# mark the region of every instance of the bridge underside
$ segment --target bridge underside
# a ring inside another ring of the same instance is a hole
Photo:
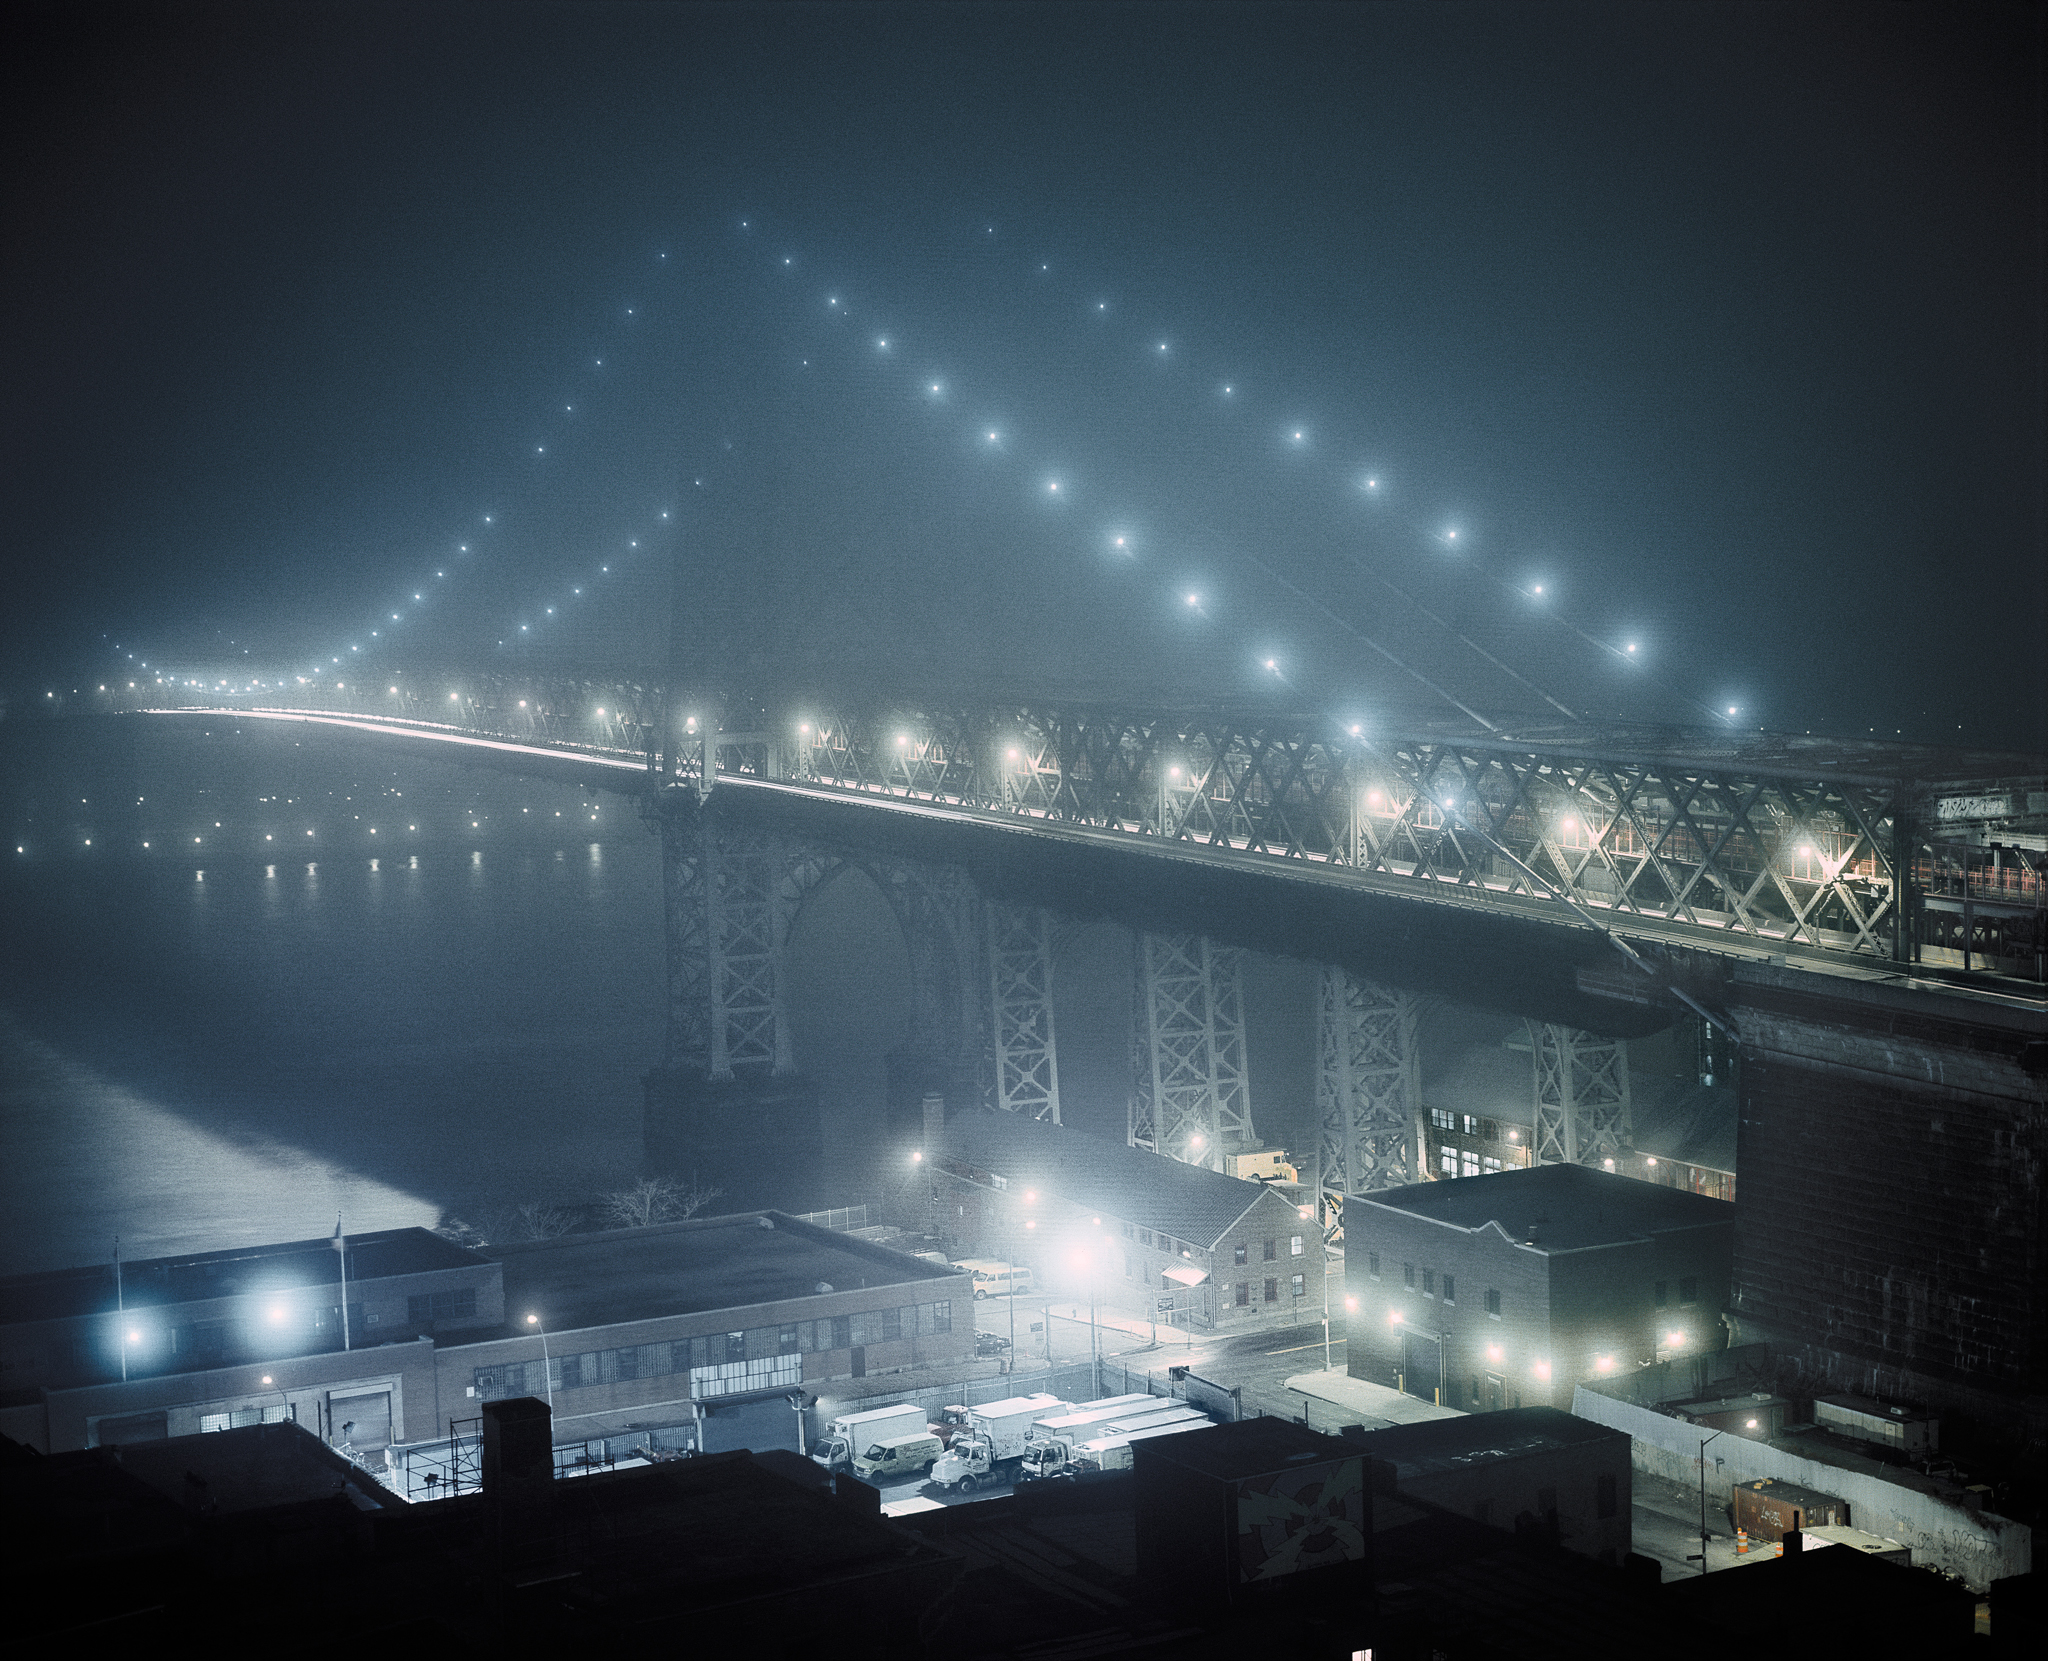
[[[985,896],[1015,907],[1040,907],[1070,919],[1115,921],[1141,935],[1199,932],[1227,945],[1344,968],[1362,979],[1505,1013],[1621,1037],[1640,1036],[1668,1027],[1683,1011],[1676,1003],[1636,1001],[1652,986],[1647,977],[1615,996],[1604,986],[1616,952],[1595,933],[1364,891],[1305,872],[1296,880],[1275,869],[1243,869],[1132,845],[1078,842],[984,821],[878,813],[866,802],[720,786],[710,805],[732,831],[793,836],[852,849],[872,857],[948,866],[965,871]]]

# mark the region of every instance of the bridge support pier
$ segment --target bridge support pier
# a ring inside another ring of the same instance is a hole
[[[1597,1166],[1633,1150],[1632,1116],[1626,1039],[1604,1037],[1554,1023],[1526,1022],[1531,1042],[1535,1163],[1573,1163]]]
[[[1052,931],[1049,916],[1039,908],[1007,906],[991,902],[984,905],[990,996],[993,1106],[1059,1124],[1060,1100],[1053,995]]]
[[[1317,1098],[1322,1189],[1327,1193],[1360,1194],[1417,1181],[1422,1177],[1419,1074],[1416,1034],[1418,1001],[1414,994],[1360,979],[1341,967],[1325,965],[1319,991]]]
[[[1243,951],[1219,946],[1204,936],[1139,934],[1136,939],[1133,1084],[1128,1123],[1129,1144],[1220,1171],[1225,1155],[1255,1148],[1243,1010]]]

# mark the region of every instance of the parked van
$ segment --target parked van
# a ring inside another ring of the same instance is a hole
[[[1033,1288],[1033,1271],[1026,1266],[991,1260],[963,1260],[951,1266],[972,1276],[973,1296],[977,1301],[991,1296],[1029,1293]]]
[[[870,1483],[928,1476],[934,1463],[944,1450],[940,1438],[927,1432],[894,1437],[871,1444],[853,1459],[852,1469],[857,1476]]]

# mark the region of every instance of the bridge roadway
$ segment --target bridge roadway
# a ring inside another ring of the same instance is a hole
[[[1346,748],[1197,715],[1161,730],[1098,718],[1128,757],[1140,732],[1145,752],[1111,780],[1099,738],[1081,767],[1059,749],[1074,739],[1014,717],[986,724],[978,744],[928,718],[805,723],[798,743],[756,732],[725,736],[672,762],[664,792],[675,812],[701,798],[724,826],[964,869],[990,898],[1159,933],[1197,929],[1223,943],[1345,967],[1362,978],[1622,1037],[1657,1029],[1681,1009],[1714,1010],[1738,964],[1802,972],[1838,982],[1893,985],[1968,1008],[2040,1011],[2045,904],[2040,857],[1954,856],[1913,824],[1914,815],[1952,837],[2013,825],[2048,829],[2048,761],[2001,767],[1990,783],[1903,784],[1872,765],[1930,757],[1805,752],[1803,774],[1769,774],[1726,753],[1693,763],[1655,752],[1587,757],[1550,743],[1503,747],[1437,737]],[[330,709],[217,706],[156,712],[322,727],[334,734],[649,799],[657,774],[641,748]],[[1920,879],[1903,945],[1892,879],[1911,846]],[[1958,802],[1979,813],[1975,823],[1935,815]],[[701,791],[706,759],[715,757],[714,790]]]

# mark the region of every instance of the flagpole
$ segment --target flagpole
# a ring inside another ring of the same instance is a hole
[[[128,1338],[125,1323],[125,1308],[119,1240],[118,1234],[114,1239],[113,1256],[117,1295],[117,1342],[120,1354],[121,1376],[125,1384],[128,1376],[127,1351]]]

